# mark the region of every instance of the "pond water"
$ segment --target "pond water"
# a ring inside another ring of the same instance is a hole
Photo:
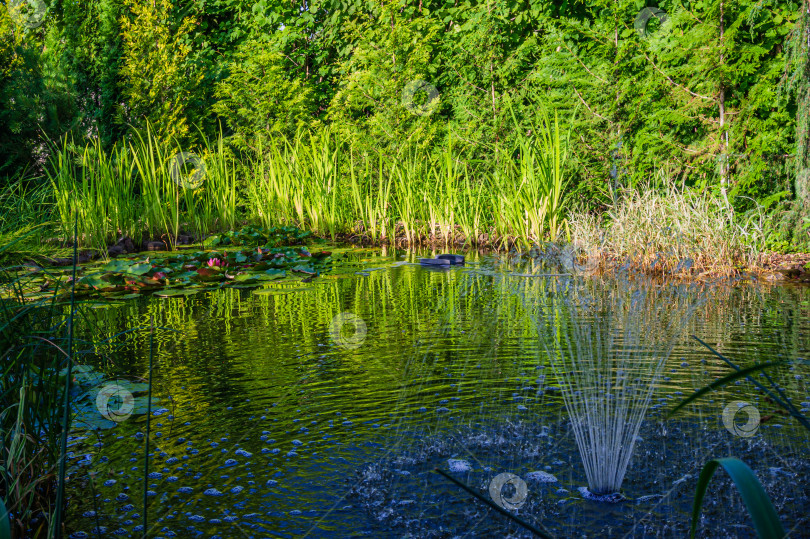
[[[688,335],[696,335],[740,365],[810,354],[809,289],[788,286],[712,285],[675,345],[655,386],[622,487],[629,501],[607,504],[584,499],[579,491],[587,482],[557,378],[525,298],[546,293],[561,281],[599,279],[592,277],[537,276],[562,270],[529,260],[469,254],[466,266],[434,271],[414,264],[417,252],[352,250],[332,272],[305,284],[290,279],[269,284],[261,294],[255,288],[210,290],[192,296],[141,298],[93,309],[95,321],[79,333],[100,338],[141,326],[95,366],[110,381],[142,382],[153,354],[153,401],[149,435],[148,537],[531,537],[529,533],[432,470],[439,467],[488,498],[490,480],[505,471],[525,479],[528,490],[518,516],[555,537],[684,537],[688,532],[692,499],[700,467],[711,458],[736,455],[755,470],[792,537],[807,536],[810,495],[808,491],[808,435],[745,381],[717,391],[672,418],[663,417],[676,402],[731,370]],[[90,420],[85,409],[71,444],[68,523],[73,537],[142,537],[146,415],[139,405],[131,416],[117,422]],[[704,534],[711,537],[756,537],[743,504],[728,478],[718,471],[703,506]],[[723,426],[722,411],[732,401],[747,401],[758,407],[763,422],[754,436],[737,436]],[[797,405],[810,408],[809,365],[800,362],[771,374]]]

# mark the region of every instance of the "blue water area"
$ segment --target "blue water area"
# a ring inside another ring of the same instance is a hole
[[[807,434],[746,380],[719,389],[672,417],[665,416],[681,399],[730,371],[728,365],[689,336],[694,334],[739,364],[808,357],[810,293],[804,288],[742,284],[686,289],[681,301],[694,306],[656,378],[622,487],[623,503],[605,503],[584,498],[587,478],[574,436],[565,391],[588,391],[570,384],[569,372],[556,368],[532,305],[540,298],[564,297],[571,282],[585,283],[597,297],[607,277],[565,276],[562,270],[533,261],[467,253],[466,265],[434,270],[418,266],[418,258],[437,254],[355,249],[331,272],[306,283],[290,278],[256,288],[210,290],[190,297],[147,297],[99,307],[78,334],[101,344],[84,374],[96,389],[76,396],[77,419],[71,440],[68,526],[72,537],[142,537],[145,519],[148,537],[531,537],[530,533],[434,471],[441,468],[489,500],[493,478],[507,472],[524,480],[527,490],[512,513],[555,537],[683,537],[688,531],[693,493],[702,464],[713,457],[741,457],[757,474],[787,527],[799,537],[810,508],[806,486],[808,467]],[[745,507],[727,477],[718,474],[707,495],[701,525],[705,537],[756,537]],[[772,372],[773,381],[802,409],[810,408],[809,365],[800,360]],[[732,401],[749,402],[761,415],[755,434],[743,436],[724,425],[723,412]],[[133,395],[111,395],[105,417],[98,408],[99,386],[118,383]],[[141,328],[126,339],[102,340],[132,328]],[[153,364],[151,404],[147,397],[150,356]],[[500,495],[514,499],[515,485],[506,485]]]

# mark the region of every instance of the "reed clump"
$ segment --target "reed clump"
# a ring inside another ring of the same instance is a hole
[[[729,276],[756,266],[763,241],[762,229],[753,221],[740,219],[720,196],[681,189],[670,183],[660,189],[644,188],[625,193],[600,216],[579,211],[571,214],[568,220],[573,241],[597,247],[600,257],[612,263],[660,274],[673,275],[718,275]]]
[[[176,239],[182,229],[200,235],[233,229],[237,221],[236,163],[233,155],[227,149],[221,136],[215,142],[205,141],[203,148],[191,153],[177,144],[166,147],[151,130],[134,134],[131,141],[122,141],[106,151],[97,138],[82,146],[67,137],[58,144],[51,144],[51,155],[45,171],[54,195],[58,232],[63,239],[72,237],[74,222],[78,227],[77,239],[80,245],[106,251],[105,247],[125,235],[138,242],[144,237]]]
[[[312,131],[301,129],[291,138],[268,134],[256,137],[256,145],[235,155],[221,135],[214,142],[202,137],[204,147],[196,150],[163,143],[148,128],[106,150],[96,138],[82,146],[67,138],[52,146],[46,175],[53,192],[55,214],[62,238],[67,238],[77,220],[79,245],[100,249],[126,235],[137,241],[143,236],[176,238],[181,228],[201,236],[233,227],[236,222],[272,226],[295,226],[332,239],[347,238],[373,243],[437,243],[500,246],[516,244],[526,246],[558,238],[565,227],[568,145],[556,116],[548,116],[531,130],[518,129],[513,140],[485,148],[473,148],[451,132],[443,145],[429,152],[408,144],[392,150],[361,148],[327,127]],[[178,156],[193,153],[199,161],[183,174],[193,177],[203,170],[202,182],[179,181],[172,169]],[[483,153],[494,157],[486,160],[469,157]]]
[[[53,532],[58,475],[55,471],[60,456],[59,441],[64,430],[63,421],[65,377],[62,371],[70,359],[64,336],[69,320],[64,308],[56,303],[55,297],[33,302],[25,299],[23,291],[26,286],[27,272],[19,272],[12,268],[2,268],[0,272],[0,375],[0,499],[9,513],[13,537],[46,537]]]
[[[565,226],[568,146],[556,116],[548,117],[527,136],[520,130],[513,141],[485,149],[494,158],[486,162],[469,158],[470,148],[457,135],[449,134],[444,146],[430,154],[405,146],[393,152],[360,150],[327,129],[314,133],[299,132],[292,140],[272,139],[251,157],[245,193],[249,219],[266,226],[292,225],[325,235],[360,238],[373,243],[397,243],[400,239],[411,245],[420,243],[525,245],[558,239]]]

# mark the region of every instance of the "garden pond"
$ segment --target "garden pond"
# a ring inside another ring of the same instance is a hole
[[[300,264],[301,250],[264,261],[237,247],[216,256],[169,253],[154,255],[149,269],[130,259],[94,265],[130,275],[123,279],[88,278],[99,293],[83,298],[93,315],[77,329],[77,338],[99,341],[99,361],[75,368],[74,430],[70,439],[68,527],[72,537],[142,537],[145,451],[148,440],[147,525],[148,537],[532,537],[531,533],[479,501],[433,470],[440,468],[488,498],[492,480],[501,473],[516,474],[527,486],[517,516],[554,537],[686,537],[699,470],[710,458],[736,456],[757,473],[791,537],[808,537],[810,507],[808,433],[744,380],[715,391],[671,417],[665,417],[676,403],[731,369],[690,335],[695,335],[740,365],[785,358],[792,362],[770,375],[799,408],[810,409],[810,364],[810,289],[784,285],[714,283],[688,292],[704,296],[678,338],[657,381],[623,484],[624,502],[606,503],[585,499],[579,491],[587,482],[557,377],[539,337],[536,320],[527,315],[526,296],[547,294],[560,280],[610,280],[606,277],[575,276],[538,258],[467,253],[466,265],[440,269],[421,267],[417,259],[438,253],[379,249],[351,249],[320,245],[305,250],[309,264]],[[729,478],[718,471],[703,503],[702,524],[705,537],[756,537],[746,509]],[[723,423],[724,409],[736,400],[751,403],[762,417],[755,435],[740,435]],[[227,267],[248,262],[252,271],[221,278]],[[147,415],[149,360],[153,361],[151,415]],[[193,286],[157,285],[171,274]],[[132,398],[104,393],[113,384]],[[210,268],[200,274],[188,261]]]

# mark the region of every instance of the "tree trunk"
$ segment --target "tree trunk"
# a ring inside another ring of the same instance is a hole
[[[720,140],[721,157],[720,166],[720,179],[721,193],[726,205],[727,211],[733,211],[727,197],[729,163],[728,154],[729,147],[728,140],[728,133],[725,120],[725,89],[724,82],[721,78],[720,84],[719,99]],[[720,25],[719,29],[721,50],[720,59],[721,66],[724,62],[724,4],[721,0],[720,5]]]
[[[799,67],[802,78],[797,84],[797,101],[798,109],[797,114],[796,153],[796,171],[795,186],[797,199],[801,204],[803,217],[810,215],[810,56],[810,5],[810,0],[805,0],[802,18],[799,22],[798,48],[804,65]]]

